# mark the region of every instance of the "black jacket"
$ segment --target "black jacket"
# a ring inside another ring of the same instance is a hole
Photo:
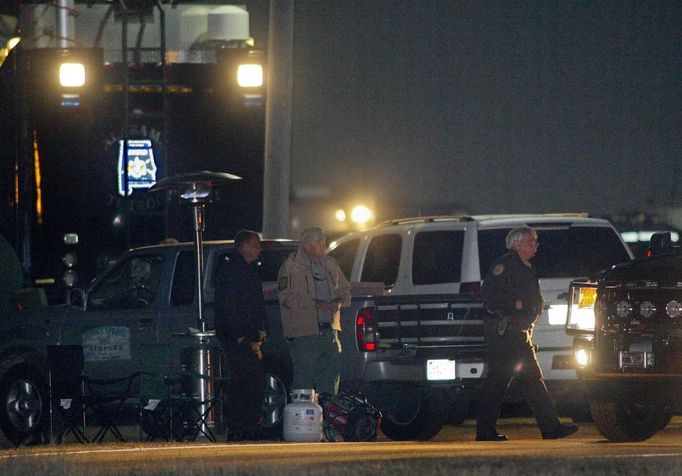
[[[266,330],[267,319],[261,281],[254,265],[248,265],[242,256],[236,252],[229,254],[227,261],[223,262],[217,273],[214,285],[215,291],[215,324],[217,337],[223,342],[232,343],[242,336],[251,341],[258,341],[260,337],[260,330]]]
[[[524,264],[516,251],[510,251],[495,262],[483,283],[481,292],[486,308],[490,311],[511,318],[510,324],[514,327],[520,329],[527,329],[534,323],[541,313],[543,301],[540,291],[538,280],[534,266]]]

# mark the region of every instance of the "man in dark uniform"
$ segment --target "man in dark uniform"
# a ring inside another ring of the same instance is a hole
[[[259,422],[265,390],[265,372],[260,348],[265,338],[267,320],[261,280],[253,264],[261,254],[261,244],[259,235],[255,232],[243,230],[235,236],[235,251],[230,254],[217,272],[215,286],[215,324],[217,336],[226,353],[230,375],[230,385],[228,397],[229,419],[228,441],[256,440],[256,432]]]
[[[533,325],[542,312],[543,301],[534,267],[529,261],[536,254],[538,244],[536,231],[528,227],[521,227],[511,230],[506,239],[507,253],[496,261],[483,283],[481,291],[488,314],[486,321],[486,338],[488,345],[488,372],[480,398],[476,435],[476,441],[505,441],[508,437],[497,432],[496,424],[506,391],[512,379],[517,379],[535,417],[544,439],[562,438],[577,432],[578,426],[574,424],[564,425],[559,421],[554,405],[546,388],[531,339]]]

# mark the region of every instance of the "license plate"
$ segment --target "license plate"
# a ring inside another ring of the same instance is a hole
[[[454,360],[442,359],[433,359],[426,362],[426,370],[427,380],[431,381],[434,380],[454,380],[456,376],[456,364]]]

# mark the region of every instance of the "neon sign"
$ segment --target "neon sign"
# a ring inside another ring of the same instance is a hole
[[[154,158],[154,154],[151,140],[127,140],[127,162],[124,158],[125,150],[125,140],[119,140],[118,169],[118,193],[122,196],[131,195],[134,189],[148,189],[156,183],[156,177],[157,167]],[[127,182],[127,194],[125,189],[126,180]]]

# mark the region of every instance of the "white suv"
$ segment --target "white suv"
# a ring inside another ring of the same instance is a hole
[[[505,237],[513,227],[530,226],[538,232],[539,248],[533,261],[539,276],[541,290],[546,308],[534,328],[534,342],[538,348],[538,357],[545,379],[557,402],[576,403],[581,396],[575,387],[576,375],[572,349],[572,338],[564,332],[569,284],[575,278],[586,277],[599,270],[632,258],[632,253],[613,226],[607,220],[591,218],[584,214],[526,214],[447,217],[428,217],[393,220],[364,231],[349,234],[330,244],[330,254],[336,258],[344,272],[352,282],[384,282],[387,295],[415,295],[477,292],[493,261],[505,253]]]

